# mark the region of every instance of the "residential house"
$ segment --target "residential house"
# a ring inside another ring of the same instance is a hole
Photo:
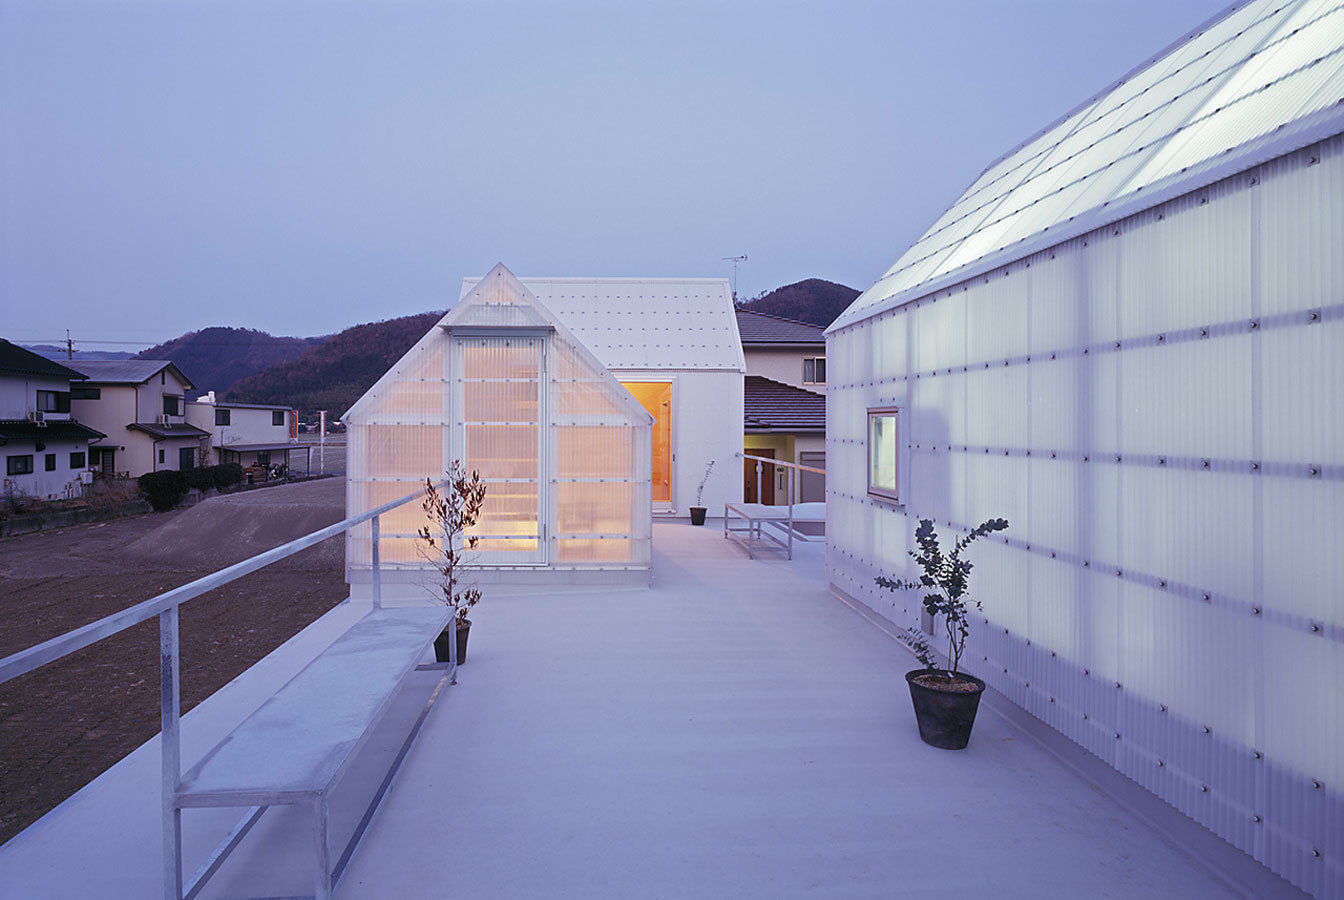
[[[186,405],[186,423],[210,433],[215,463],[237,463],[263,477],[269,472],[279,471],[294,474],[296,463],[304,474],[309,470],[310,448],[298,442],[298,412],[289,406],[218,400],[213,390]]]
[[[828,332],[828,574],[832,588],[903,626],[921,626],[919,592],[888,593],[874,576],[911,577],[907,554],[918,519],[933,519],[947,538],[1000,515],[1011,523],[1005,536],[975,546],[975,618],[968,667],[1004,695],[1293,883],[1319,897],[1343,897],[1344,727],[1337,686],[1344,675],[1344,351],[1344,9],[1326,4],[1256,0],[1226,9],[989,166],[935,224],[832,324]]]
[[[738,308],[735,315],[743,349],[746,369],[744,392],[744,447],[747,455],[779,459],[819,469],[825,469],[825,398],[826,364],[824,327]],[[812,472],[802,472],[798,481],[798,496],[790,498],[788,470],[755,460],[743,460],[743,500],[771,505],[790,501],[821,502],[825,500],[825,476]]]
[[[83,373],[47,359],[6,340],[0,339],[0,455],[4,460],[3,494],[48,499],[79,497],[90,477],[89,444],[104,437],[101,432],[75,420],[71,412],[71,382],[85,379]]]
[[[419,490],[427,479],[441,479],[455,460],[484,477],[487,488],[483,516],[471,534],[479,539],[471,552],[475,577],[574,583],[649,582],[651,561],[652,417],[559,318],[501,264],[471,287],[464,297],[341,418],[348,424],[347,511],[352,516]],[[347,540],[347,577],[354,591],[367,590],[376,539],[383,597],[399,587],[417,593],[433,571],[415,537],[428,519],[414,502],[381,516],[376,537],[371,524],[351,530]]]
[[[94,468],[105,476],[122,475],[133,477],[153,471],[188,469],[209,460],[209,432],[186,422],[186,392],[194,387],[190,381],[171,361],[131,359],[115,361],[81,361],[80,367],[89,377],[72,391],[71,410],[79,420],[107,435],[90,448]]]

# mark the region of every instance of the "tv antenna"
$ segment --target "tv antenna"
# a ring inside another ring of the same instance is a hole
[[[738,264],[747,260],[748,256],[744,254],[742,255],[720,258],[724,261],[731,261],[733,266],[732,277],[732,298],[735,305],[737,301],[737,291],[736,287],[737,271]]]

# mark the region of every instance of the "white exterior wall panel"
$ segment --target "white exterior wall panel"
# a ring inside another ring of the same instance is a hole
[[[1321,897],[1344,896],[1344,706],[1336,690],[1344,680],[1344,390],[1344,137],[1335,137],[830,334],[827,453],[831,584],[902,626],[919,624],[919,597],[877,589],[875,574],[912,574],[906,556],[918,517],[934,518],[944,536],[1000,514],[1012,523],[1007,535],[975,545],[975,585],[986,612],[972,636],[968,668],[1019,704],[1299,886]],[[904,509],[866,494],[866,407],[905,406],[912,483]]]

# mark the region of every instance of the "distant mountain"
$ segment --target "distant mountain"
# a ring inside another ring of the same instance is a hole
[[[297,358],[307,351],[323,343],[327,338],[276,337],[264,332],[252,329],[225,327],[210,327],[197,331],[189,332],[177,338],[144,350],[133,358],[171,360],[197,388],[193,395],[210,390],[222,393],[238,380]]]
[[[131,358],[135,355],[133,352],[121,351],[74,350],[72,359],[67,360],[67,348],[62,346],[46,345],[21,345],[29,350],[51,360],[72,365],[82,359],[95,361],[108,360],[123,360]]]
[[[853,288],[819,279],[807,279],[796,283],[781,287],[740,304],[745,308],[755,312],[826,326],[830,325],[852,302],[861,292]]]
[[[374,323],[357,325],[343,331],[292,360],[239,380],[229,388],[224,399],[250,402],[291,404],[306,418],[314,416],[318,410],[327,409],[330,418],[340,417],[361,396],[443,316],[443,312],[428,312]]]

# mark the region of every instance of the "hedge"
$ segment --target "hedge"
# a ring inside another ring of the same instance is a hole
[[[140,492],[148,500],[155,511],[164,511],[174,509],[185,496],[188,489],[188,480],[182,472],[173,470],[152,472],[139,476],[137,483]]]

